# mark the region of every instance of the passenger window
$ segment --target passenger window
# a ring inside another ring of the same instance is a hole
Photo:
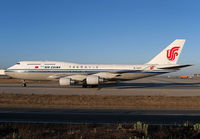
[[[75,68],[75,66],[72,67]]]

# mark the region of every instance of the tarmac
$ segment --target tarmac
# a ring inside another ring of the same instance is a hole
[[[60,87],[58,83],[52,84],[28,84],[28,87],[24,88],[19,84],[14,83],[8,84],[0,84],[0,93],[21,94],[41,94],[62,95],[90,95],[111,96],[200,96],[200,79],[185,79],[157,77],[149,77],[151,78],[147,78],[131,81],[118,83],[116,84],[102,85],[98,88],[82,88],[82,87],[78,85],[67,87]]]
[[[67,123],[76,124],[102,124],[125,123],[133,123],[139,121],[149,124],[160,125],[173,125],[182,124],[185,122],[195,123],[199,123],[200,119],[200,110],[125,110],[103,109],[47,109],[5,108],[0,108],[0,122],[6,122],[39,123],[58,123],[69,124]],[[172,78],[156,77],[147,78],[138,80],[109,85],[103,85],[99,88],[81,88],[81,86],[64,87],[60,87],[58,83],[52,84],[28,84],[28,87],[25,88],[20,86],[20,84],[13,83],[5,84],[6,83],[0,84],[0,93],[21,94],[42,94],[65,95],[90,95],[113,96],[200,96],[200,79],[184,79]]]
[[[127,124],[131,124],[140,121],[147,124],[154,125],[183,125],[186,121],[192,124],[199,123],[200,119],[200,110],[124,110],[116,109],[118,110],[108,109],[26,109],[22,108],[18,109],[4,108],[0,108],[0,123],[4,122],[27,123],[48,123],[71,124],[116,124],[120,123]]]

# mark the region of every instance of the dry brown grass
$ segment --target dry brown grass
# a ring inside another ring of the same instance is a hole
[[[149,125],[146,133],[140,129],[134,129],[134,128],[133,124],[116,124],[112,125],[106,124],[107,125],[95,124],[48,124],[20,123],[0,123],[0,138],[3,139],[58,139],[56,138],[63,139],[103,139],[136,139],[160,139],[158,138],[165,139],[198,139],[200,138],[200,134],[199,132],[194,130],[192,126],[170,126],[162,125],[164,126],[154,125]]]
[[[48,108],[104,108],[119,109],[123,108],[130,109],[200,109],[200,97],[177,97],[155,96],[79,96],[57,95],[51,95],[21,94],[0,94],[0,107],[36,107],[43,108],[41,107]]]

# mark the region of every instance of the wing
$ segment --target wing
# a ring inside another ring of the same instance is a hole
[[[87,76],[91,75],[95,75],[100,77],[101,78],[107,79],[111,79],[119,76],[124,73],[132,73],[137,72],[141,72],[144,70],[114,70],[116,71],[100,72],[93,72],[86,74],[76,74],[72,75],[62,74],[57,74],[49,76],[49,79],[52,80],[56,80],[62,78],[66,78],[64,77],[71,78],[72,80],[81,81],[82,81],[87,78]]]

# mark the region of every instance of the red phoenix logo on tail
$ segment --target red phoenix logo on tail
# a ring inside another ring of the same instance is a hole
[[[177,46],[173,47],[171,50],[167,50],[167,59],[171,61],[175,61],[173,60],[177,57],[175,56],[178,56],[178,52],[177,51],[181,48]]]

